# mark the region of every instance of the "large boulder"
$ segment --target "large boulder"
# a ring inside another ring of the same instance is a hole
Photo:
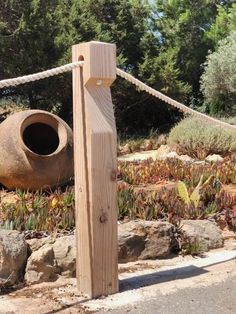
[[[204,252],[211,250],[209,249],[214,249],[218,248],[223,247],[224,242],[221,230],[220,229],[216,224],[216,223],[206,220],[186,220],[182,221],[182,230],[184,237],[185,241],[190,245],[198,245],[200,250]]]
[[[0,229],[0,284],[7,286],[11,286],[18,283],[23,279],[25,267],[27,259],[27,244],[24,240],[24,236],[17,231],[7,230]]]
[[[119,258],[119,262],[126,262],[138,260],[161,258],[165,258],[169,256],[172,249],[175,245],[174,235],[175,229],[173,225],[167,222],[153,221],[144,221],[140,220],[138,221],[132,221],[125,223],[120,224],[118,230],[118,239],[119,249],[118,254]]]

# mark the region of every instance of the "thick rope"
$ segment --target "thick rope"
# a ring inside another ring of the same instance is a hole
[[[153,96],[158,98],[172,106],[177,108],[183,112],[197,117],[203,120],[209,121],[219,126],[224,127],[231,129],[236,130],[236,125],[232,125],[228,123],[219,120],[202,113],[199,112],[184,105],[179,102],[174,100],[171,98],[152,88],[147,85],[134,77],[131,75],[122,70],[117,68],[117,75],[125,79],[136,86],[141,90],[145,91]]]
[[[224,127],[231,129],[236,130],[236,125],[232,125],[214,118],[190,108],[177,101],[173,100],[173,99],[150,87],[136,78],[122,70],[117,68],[117,75],[125,79],[136,86],[141,90],[145,91],[151,95],[158,98],[163,101],[176,108],[177,108],[187,114],[195,116],[203,120],[209,121],[219,126]],[[53,76],[68,72],[78,67],[82,67],[85,61],[79,61],[71,63],[55,68],[37,73],[16,78],[4,80],[0,81],[0,88],[11,87],[43,79]]]
[[[8,79],[0,81],[0,88],[11,87],[39,80],[64,73],[73,70],[74,68],[83,66],[84,62],[82,61],[77,61],[79,62],[70,63],[59,67],[44,71],[33,74],[20,77],[11,79]]]

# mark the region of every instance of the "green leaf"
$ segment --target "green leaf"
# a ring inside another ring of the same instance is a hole
[[[189,206],[191,203],[189,196],[189,194],[187,190],[186,184],[184,183],[185,182],[179,181],[177,185],[178,193],[180,197],[185,203],[186,204]]]

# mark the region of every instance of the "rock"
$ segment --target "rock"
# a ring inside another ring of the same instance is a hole
[[[194,160],[194,165],[203,166],[206,164],[205,160],[196,160],[195,162]]]
[[[166,134],[163,134],[159,135],[159,136],[157,140],[157,143],[159,147],[162,145],[166,145],[167,141],[167,135]]]
[[[26,240],[26,241],[29,246],[31,253],[38,250],[44,245],[48,243],[54,244],[53,243],[55,242],[55,238],[49,237],[45,237],[41,238],[34,238]]]
[[[150,139],[145,139],[143,143],[140,147],[140,150],[145,150],[143,151],[152,150],[153,148],[153,141]]]
[[[174,226],[167,222],[147,221],[143,221],[132,221],[127,223],[123,223],[118,226],[119,258],[119,262],[134,261],[138,259],[151,259],[167,257],[169,255],[174,244]],[[26,269],[25,279],[27,283],[39,283],[45,281],[53,281],[60,275],[68,277],[75,277],[76,271],[76,252],[75,235],[56,238],[54,241],[49,238],[45,238],[46,243],[42,247],[42,238],[35,241],[29,240],[33,254],[29,257]]]
[[[198,244],[200,249],[200,250],[205,252],[211,250],[209,249],[214,249],[218,248],[223,247],[224,242],[223,237],[221,231],[217,225],[213,222],[206,220],[186,220],[182,221],[182,230],[186,241],[190,244]]]
[[[27,259],[27,244],[24,240],[23,236],[18,231],[6,230],[0,229],[0,284],[7,286],[11,286],[18,283],[23,279],[25,267]]]
[[[160,159],[164,160],[170,158],[174,158],[178,159],[179,155],[175,152],[173,151],[166,154],[161,156]]]
[[[75,237],[74,235],[70,235],[65,237],[57,238],[54,244],[52,245],[54,253],[54,257],[56,261],[58,269],[59,274],[60,274],[67,277],[75,277],[76,273],[76,248]]]
[[[229,240],[233,239],[236,240],[236,233],[234,231],[228,230],[222,230],[222,236],[224,240],[228,240],[231,239]]]
[[[178,155],[176,151],[172,151],[174,150],[168,145],[161,145],[157,151],[157,159],[161,160],[165,160],[169,158],[175,158],[180,160],[184,162],[194,162],[194,159],[190,157],[187,155]]]
[[[125,145],[120,147],[120,150],[121,154],[127,154],[131,153],[131,151],[130,144],[128,143],[126,144]]]
[[[138,260],[161,258],[166,258],[171,252],[171,250],[175,244],[174,237],[174,226],[168,222],[150,221],[132,221],[118,225],[118,237],[119,249],[118,254],[119,258],[119,262],[128,262]]]
[[[119,161],[138,161],[147,160],[151,158],[154,160],[158,159],[157,158],[157,152],[156,150],[152,150],[150,151],[146,151],[133,153],[131,154],[123,155],[119,157],[118,158]]]
[[[161,145],[157,150],[156,152],[158,157],[158,159],[166,159],[166,155],[172,152],[170,147],[167,145]]]
[[[187,155],[181,155],[176,157],[178,158],[178,159],[184,162],[185,162],[189,163],[187,162],[192,163],[194,162],[194,159]]]
[[[223,161],[224,158],[217,154],[212,154],[214,155],[210,155],[205,158],[205,161],[210,162],[219,162]]]
[[[53,281],[60,275],[68,277],[75,277],[76,263],[76,253],[75,238],[74,234],[69,236],[62,237],[55,239],[49,238],[45,238],[46,244],[42,245],[42,239],[33,239],[37,241],[31,241],[31,250],[33,247],[33,253],[29,258],[27,264],[26,270],[25,279],[27,283],[39,283],[45,281]]]
[[[28,283],[38,283],[46,281],[52,281],[56,279],[57,279],[56,270],[57,270],[55,262],[54,252],[51,244],[45,244],[44,246],[32,253],[32,254],[29,258],[27,263],[25,277],[25,281]]]

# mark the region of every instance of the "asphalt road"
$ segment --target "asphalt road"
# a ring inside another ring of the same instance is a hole
[[[156,295],[156,298],[149,299],[145,301],[139,302],[131,306],[126,306],[121,309],[116,309],[107,311],[103,310],[98,312],[101,314],[109,313],[116,314],[123,314],[127,313],[132,314],[200,314],[229,314],[236,313],[236,275],[219,284],[214,284],[207,287],[193,288],[182,289],[176,292],[164,296],[160,293]]]

